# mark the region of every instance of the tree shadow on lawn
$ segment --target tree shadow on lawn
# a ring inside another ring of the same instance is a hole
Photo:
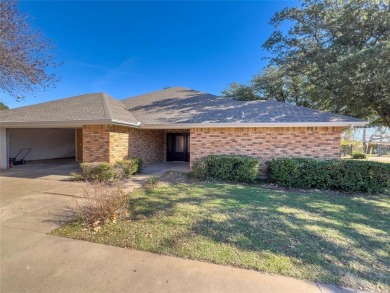
[[[196,237],[203,237],[212,242],[237,249],[242,252],[237,254],[238,258],[246,257],[244,253],[257,254],[262,258],[268,254],[270,258],[280,256],[290,259],[294,266],[303,266],[311,270],[305,278],[335,283],[343,286],[360,287],[374,289],[371,284],[382,283],[390,287],[390,277],[384,273],[390,265],[389,252],[389,228],[388,224],[389,210],[377,204],[374,198],[359,198],[319,194],[302,194],[277,191],[239,185],[209,184],[199,187],[202,191],[190,196],[178,186],[154,197],[146,195],[132,200],[132,215],[134,220],[156,216],[173,216],[179,212],[179,205],[193,205],[200,208],[192,223],[188,223],[187,231],[171,239],[168,235],[161,245],[183,250],[182,244],[196,242]],[[235,260],[231,264],[262,270],[260,265],[256,265],[256,260],[251,267],[251,261]],[[294,276],[294,273],[275,268],[275,272]],[[218,262],[209,255],[198,259]]]

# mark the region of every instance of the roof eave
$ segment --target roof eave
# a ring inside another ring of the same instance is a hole
[[[111,124],[122,126],[133,127],[137,128],[140,127],[141,123],[142,122],[132,123],[124,121],[118,120],[113,119],[115,120],[111,120]]]
[[[165,129],[169,128],[174,129],[202,128],[229,128],[252,127],[351,127],[364,126],[368,124],[368,121],[340,121],[336,122],[290,122],[286,123],[282,122],[258,123],[182,123],[160,124],[141,124],[138,128],[145,129]]]
[[[39,121],[33,122],[29,121],[19,122],[0,122],[0,127],[3,128],[80,128],[84,125],[115,125],[131,127],[139,127],[140,123],[132,123],[124,121],[108,119],[100,119],[98,120],[76,120],[54,121]]]

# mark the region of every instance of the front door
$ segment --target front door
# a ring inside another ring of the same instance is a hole
[[[189,134],[183,133],[178,134],[172,133],[168,134],[167,135],[167,161],[184,161],[188,162],[189,160]]]

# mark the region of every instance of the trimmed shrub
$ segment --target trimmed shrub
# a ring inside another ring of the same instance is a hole
[[[192,168],[193,172],[193,176],[200,179],[216,179],[225,181],[242,182],[254,182],[258,176],[259,170],[259,161],[256,159],[248,156],[232,155],[209,155],[209,156],[199,159],[195,161]]]
[[[104,163],[81,163],[80,165],[82,170],[81,177],[85,180],[89,181],[108,182],[118,179],[120,180],[126,178],[128,178],[132,175],[140,173],[142,170],[142,159],[138,158],[135,158],[127,160],[119,161],[114,164]],[[75,176],[72,177],[76,178]]]
[[[111,181],[115,179],[115,174],[114,169],[112,165],[108,163],[102,163],[96,162],[98,163],[81,163],[80,165],[82,170],[82,174],[81,174],[84,179],[88,181],[93,181],[106,182]]]
[[[383,192],[390,188],[390,164],[366,161],[332,160],[319,160],[304,158],[278,158],[268,162],[269,168],[268,168],[270,180],[281,186],[300,188],[307,188],[330,189],[349,192],[365,192],[372,193]]]
[[[140,173],[142,170],[142,159],[140,158],[134,158],[130,159],[117,162],[114,164],[114,168],[116,168],[122,170],[123,174],[123,177],[128,178],[132,175],[134,175]]]
[[[192,175],[196,178],[203,180],[206,180],[208,175],[207,172],[207,166],[206,157],[202,157],[204,158],[196,159],[194,162],[192,166]]]
[[[365,153],[358,152],[354,152],[353,154],[352,152],[352,159],[366,159],[367,157]]]
[[[321,188],[325,189],[329,187],[330,178],[328,172],[323,172],[322,170],[326,169],[327,161],[321,161],[309,158],[301,158],[297,159],[293,158],[281,158],[279,159],[275,159],[269,162],[269,171],[271,180],[283,186],[299,188]]]

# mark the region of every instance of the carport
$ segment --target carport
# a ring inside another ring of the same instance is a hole
[[[8,166],[8,162],[9,158],[15,157],[21,149],[29,148],[31,151],[25,158],[26,161],[44,160],[69,158],[75,160],[82,161],[82,142],[81,129],[75,128],[2,128],[0,133],[1,139],[1,169],[6,169]],[[17,159],[21,159],[20,155]],[[22,152],[21,155],[26,152]]]
[[[78,162],[105,161],[123,159],[129,151],[125,147],[127,141],[121,145],[124,136],[113,134],[108,130],[114,126],[134,127],[138,128],[140,124],[125,107],[123,103],[104,93],[91,93],[47,102],[8,110],[0,111],[0,169],[7,169],[10,156],[15,156],[21,148],[32,148],[31,152],[25,160],[42,160],[72,157]],[[85,134],[88,126],[97,129],[87,129],[87,138]]]

